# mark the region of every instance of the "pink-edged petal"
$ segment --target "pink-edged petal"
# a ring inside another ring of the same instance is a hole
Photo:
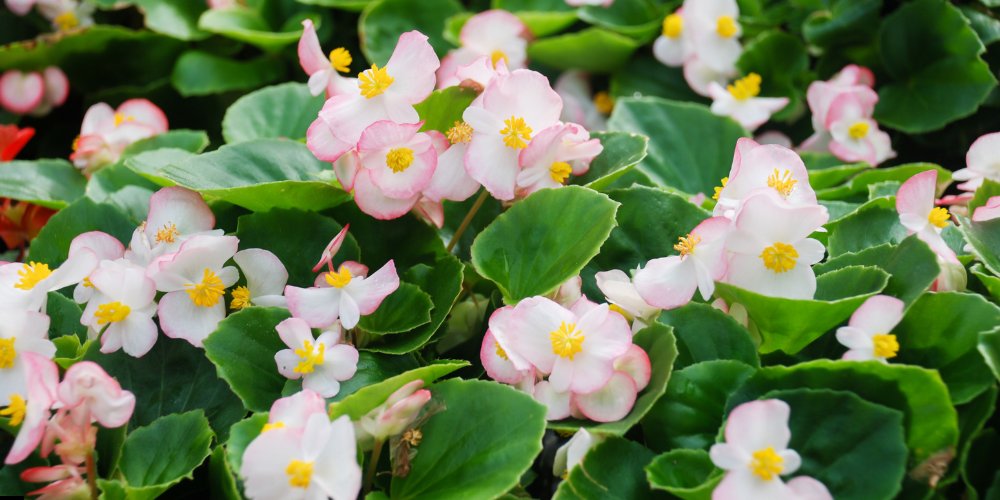
[[[555,390],[548,381],[541,381],[536,384],[534,388],[533,395],[534,399],[547,407],[546,419],[550,421],[561,420],[570,416],[570,408],[571,394],[567,391],[560,392]]]
[[[57,67],[47,67],[42,74],[45,85],[45,95],[44,99],[50,106],[61,106],[67,99],[70,87],[68,79],[63,71]]]
[[[333,169],[335,174],[343,189],[349,192],[354,189],[354,184],[360,169],[360,163],[356,151],[352,150],[341,156],[333,163]]]
[[[31,9],[35,4],[37,0],[5,0],[5,4],[10,11],[16,15],[23,16],[29,13]]]
[[[295,371],[295,368],[302,359],[296,354],[295,354],[293,349],[284,349],[277,352],[274,357],[277,367],[278,372],[283,376],[291,380],[296,380],[302,377],[301,373]]]
[[[338,344],[327,347],[322,371],[339,381],[343,381],[351,379],[356,374],[359,356],[359,352],[354,346],[346,344]],[[317,341],[325,344],[323,336],[331,332],[326,332]]]
[[[156,241],[157,232],[168,225],[174,225],[181,235],[188,235],[213,229],[215,222],[215,216],[200,194],[194,191],[178,186],[161,189],[152,195],[147,219],[146,234],[151,241]]]
[[[542,297],[533,297],[521,301],[513,309],[510,318],[511,326],[500,325],[494,326],[491,319],[490,327],[503,344],[509,344],[510,350],[505,346],[505,350],[514,351],[544,373],[551,373],[557,357],[553,351],[550,333],[558,329],[562,323],[570,324],[576,321],[572,313],[549,299]],[[562,386],[557,390],[566,390],[568,383]]]
[[[631,345],[625,354],[615,359],[613,366],[616,372],[621,372],[626,374],[631,377],[636,387],[636,391],[642,391],[648,384],[651,378],[651,365],[650,360],[646,352],[640,347],[636,345]]]
[[[867,299],[852,315],[849,322],[850,326],[871,334],[885,334],[891,332],[903,317],[904,303],[897,298],[884,295],[877,295]]]
[[[182,291],[169,292],[161,298],[158,304],[158,316],[160,320],[160,325],[165,335],[171,338],[184,339],[196,347],[202,347],[203,340],[216,329],[217,325],[225,316],[225,305],[221,300],[213,307],[201,307],[194,304],[186,292]]]
[[[395,266],[394,261],[390,260],[384,266],[374,273],[361,281],[357,286],[353,281],[345,288],[356,301],[361,315],[367,315],[373,313],[387,296],[397,290],[399,286],[399,278]]]
[[[306,143],[308,148],[318,160],[331,162],[336,162],[343,155],[355,146],[338,138],[324,119],[320,117],[312,122],[306,133]],[[338,176],[347,191],[351,186]]]
[[[15,70],[7,70],[0,78],[0,104],[12,113],[23,114],[30,112],[41,103],[45,92],[44,81],[40,73],[25,73]]]
[[[520,69],[495,78],[483,92],[483,106],[492,113],[505,119],[511,116],[522,117],[535,134],[557,123],[562,109],[562,98],[551,88],[548,78],[537,72],[525,69]]]
[[[926,221],[933,207],[936,193],[937,172],[934,168],[912,176],[900,186],[896,196],[896,211],[901,215],[907,214],[917,217]]]
[[[986,204],[975,209],[972,218],[973,221],[980,222],[1000,218],[1000,196],[993,196],[987,200]]]
[[[238,252],[232,257],[242,271],[247,280],[248,287],[252,297],[264,295],[281,295],[288,279],[288,272],[278,257],[271,252],[263,249],[252,248]]]
[[[489,329],[484,336],[480,351],[480,359],[488,376],[499,382],[514,385],[520,382],[525,377],[525,372],[517,369],[506,353],[497,341]]]
[[[323,328],[332,324],[339,318],[340,290],[335,288],[302,288],[291,286],[285,286],[285,293],[289,310],[293,317],[303,319],[311,328]]]
[[[428,41],[428,37],[417,31],[410,31],[400,35],[398,42],[385,68],[389,75],[395,79],[387,91],[395,95],[409,104],[415,104],[421,102],[433,91],[436,80],[436,72],[440,65],[440,61]]]
[[[634,381],[630,376],[622,372],[615,372],[603,388],[593,392],[574,396],[574,401],[577,407],[588,419],[600,422],[613,422],[624,418],[631,410],[634,405],[638,391]]]
[[[319,118],[326,122],[332,134],[340,141],[354,147],[360,138],[362,133],[368,126],[377,121],[391,118],[386,108],[384,94],[370,99],[357,94],[346,94],[333,97],[327,100],[319,114]],[[414,118],[414,122],[419,120]]]
[[[387,152],[381,154],[375,153],[373,159],[379,166],[369,171],[372,182],[387,196],[400,199],[407,198],[418,194],[430,184],[437,162],[437,155],[432,147],[428,147],[421,152],[415,152],[412,162],[404,171],[396,172],[387,167]],[[362,156],[363,165],[366,159]]]
[[[798,500],[834,500],[829,491],[823,483],[809,476],[800,476],[794,478],[786,483],[788,487],[795,495]]]
[[[725,442],[749,453],[772,446],[778,452],[785,450],[791,437],[791,433],[788,427],[790,408],[786,402],[775,399],[746,402],[738,406],[732,410],[727,418],[725,430]]]
[[[102,261],[107,260],[116,260],[124,257],[125,247],[121,242],[109,234],[99,231],[91,231],[76,236],[71,242],[68,254],[72,255],[84,248],[89,249],[94,252],[98,259]]]
[[[635,273],[634,280],[636,291],[648,304],[664,309],[673,309],[688,303],[693,297],[698,285],[694,264],[690,257],[683,259],[678,256],[670,256],[649,261],[646,266]]]
[[[307,74],[312,75],[317,72],[330,69],[330,61],[323,52],[312,21],[309,19],[302,20],[303,32],[298,43],[297,50],[300,65]]]
[[[117,112],[128,118],[132,118],[135,122],[152,128],[155,133],[162,133],[167,131],[169,127],[167,118],[163,111],[149,100],[148,99],[130,99],[125,101],[117,108]]]
[[[363,212],[377,219],[388,220],[401,217],[410,211],[420,198],[419,193],[407,198],[399,199],[386,196],[373,182],[368,172],[360,172],[355,181],[355,201]]]
[[[769,481],[762,480],[752,473],[748,466],[743,468],[735,469],[725,475],[723,479],[712,492],[712,500],[754,500],[758,499],[779,500],[793,500],[792,493],[780,479],[773,479]]]
[[[275,329],[283,342],[291,349],[299,349],[307,342],[313,342],[314,338],[310,326],[303,320],[297,317],[293,317],[284,320],[277,325]]]
[[[460,143],[451,146],[438,157],[436,168],[429,184],[422,194],[433,201],[440,201],[444,199],[455,201],[463,201],[474,195],[481,185],[467,173],[465,166],[465,155],[467,148],[466,144]]]

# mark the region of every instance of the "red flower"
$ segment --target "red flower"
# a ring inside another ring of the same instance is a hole
[[[13,160],[24,146],[33,136],[35,132],[34,128],[27,127],[19,129],[16,125],[0,125],[0,161],[9,161]]]

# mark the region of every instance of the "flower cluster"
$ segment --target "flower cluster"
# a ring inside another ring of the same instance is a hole
[[[48,114],[53,108],[61,106],[67,99],[69,92],[69,82],[64,72],[57,67],[51,66],[37,72],[23,72],[15,70],[9,70],[0,75],[0,106],[11,113],[24,115],[41,116]]]
[[[37,9],[38,13],[48,20],[57,31],[68,31],[78,28],[83,28],[93,24],[92,14],[95,6],[88,1],[70,0],[5,0],[7,8],[16,15],[21,16],[27,15],[33,7]]]
[[[121,156],[127,146],[139,140],[163,133],[168,130],[168,121],[161,109],[147,99],[131,99],[114,108],[103,102],[95,104],[88,109],[83,119],[80,134],[73,145],[73,152],[70,157],[75,166],[89,174],[106,165],[116,162]]]

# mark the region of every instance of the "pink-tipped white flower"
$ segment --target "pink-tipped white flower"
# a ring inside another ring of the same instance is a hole
[[[21,394],[9,394],[7,406],[0,414],[11,416],[10,425],[15,426],[20,425],[17,435],[5,460],[6,464],[19,463],[29,456],[40,444],[44,435],[46,425],[51,413],[51,408],[57,397],[57,387],[59,383],[58,367],[48,358],[34,352],[25,352],[21,354],[26,375],[26,392]]]
[[[557,449],[553,464],[553,476],[565,478],[572,469],[582,461],[589,450],[606,439],[602,434],[593,434],[589,432],[584,428],[580,428],[567,442]]]
[[[1000,183],[1000,160],[997,159],[1000,152],[1000,131],[979,136],[970,147],[966,156],[966,167],[953,172],[953,179],[957,181],[965,181],[957,188],[971,192],[976,191],[986,178]]]
[[[734,67],[737,60],[743,51],[738,38],[743,32],[738,20],[739,10],[736,0],[685,0],[683,5],[684,13],[684,28],[691,31],[692,42],[699,59],[706,65],[719,72],[724,72]]]
[[[745,289],[769,296],[799,299],[812,299],[816,289],[816,278],[811,266],[821,260],[826,252],[823,244],[808,236],[828,221],[828,213],[825,207],[817,205],[791,206],[776,193],[764,191],[747,198],[736,216],[734,227],[725,245],[731,254],[726,278],[727,282]]]
[[[422,389],[423,380],[415,380],[408,383],[391,394],[383,404],[372,410],[358,421],[358,428],[364,432],[366,438],[382,441],[390,437],[401,433],[414,422],[423,408],[431,398],[430,390]]]
[[[224,265],[237,252],[238,238],[231,236],[218,236],[202,235],[193,237],[184,242],[176,253],[164,256],[150,266],[157,268],[153,278],[159,291],[167,292],[159,301],[158,314],[164,334],[172,338],[181,338],[200,348],[203,341],[226,315],[224,299],[225,289],[235,284],[239,277],[237,268]]]
[[[461,47],[453,50],[441,61],[441,66],[437,73],[438,87],[443,88],[460,84],[463,80],[455,73],[459,68],[485,56],[494,67],[501,60],[509,69],[519,69],[525,67],[527,43],[530,34],[526,25],[516,16],[504,10],[488,10],[472,16],[463,26],[459,35]]]
[[[565,122],[579,123],[589,130],[605,130],[607,126],[605,116],[613,105],[610,96],[603,95],[609,99],[600,101],[605,107],[598,109],[597,103],[599,96],[593,94],[586,72],[572,70],[563,72],[552,87],[561,96],[563,103],[563,108],[560,119]]]
[[[714,292],[715,281],[722,279],[727,269],[725,250],[726,239],[731,229],[731,221],[723,217],[713,217],[703,221],[687,235],[680,238],[674,248],[679,255],[650,260],[643,269],[637,270],[634,277],[635,289],[639,296],[647,303],[662,309],[672,309],[687,304],[693,298],[695,291],[699,290],[703,299],[709,300]]]
[[[240,474],[244,481],[246,496],[252,499],[309,499],[332,498],[336,500],[354,500],[361,490],[361,469],[357,462],[357,452],[354,429],[348,417],[343,416],[331,422],[325,414],[313,414],[308,420],[303,431],[281,428],[262,433],[250,443],[244,454]]]
[[[972,220],[978,222],[1000,218],[1000,196],[993,196],[987,200],[987,202],[982,206],[976,208],[972,216]]]
[[[122,349],[129,355],[138,358],[146,354],[154,345],[158,336],[158,329],[152,318],[158,310],[155,302],[156,288],[155,283],[146,274],[146,269],[122,260],[116,261],[104,261],[91,275],[89,279],[95,293],[81,316],[81,323],[89,327],[90,338],[96,338],[101,331],[101,352],[110,353]]]
[[[935,206],[937,187],[937,171],[932,169],[914,175],[904,182],[897,191],[896,200],[896,208],[902,225],[908,230],[909,234],[915,233],[926,242],[928,237],[937,236],[950,220],[950,215],[947,209]]]
[[[86,426],[95,421],[105,428],[115,428],[126,424],[132,415],[135,404],[135,396],[130,392],[122,389],[119,383],[94,362],[83,361],[74,364],[66,372],[57,389],[58,398],[63,410],[69,411],[73,421]]]
[[[480,360],[488,376],[497,381],[511,385],[517,385],[527,379],[534,380],[533,369],[518,369],[510,359],[506,351],[495,338],[489,328],[484,336],[480,351]],[[508,306],[497,311],[509,311],[513,308]]]
[[[311,390],[326,398],[336,396],[339,392],[341,381],[349,380],[356,373],[359,354],[356,348],[350,345],[340,343],[342,334],[340,326],[336,324],[329,330],[322,333],[318,338],[314,338],[309,325],[303,320],[296,318],[289,318],[278,324],[276,329],[280,337],[288,348],[277,352],[275,358],[279,373],[291,380],[303,379],[303,389]]]
[[[36,72],[23,72],[15,70],[9,70],[0,75],[0,105],[11,113],[20,114],[26,114],[34,110],[42,101],[45,94],[45,83],[41,74]]]
[[[370,276],[367,275],[368,268],[355,262],[342,263],[337,271],[330,270],[316,278],[316,287],[304,288],[286,286],[285,291],[289,309],[294,317],[303,319],[311,328],[325,328],[331,326],[339,319],[343,327],[349,329],[354,328],[362,316],[372,314],[387,296],[399,288],[399,278],[392,260]]]
[[[749,131],[753,131],[770,119],[771,115],[783,109],[790,101],[785,97],[772,98],[766,97],[758,97],[760,91],[761,77],[755,73],[751,73],[745,77],[740,79],[725,87],[715,82],[709,83],[708,90],[709,95],[713,100],[711,111],[717,115],[731,117]]]
[[[613,308],[624,315],[627,320],[633,320],[632,331],[637,331],[651,322],[660,313],[660,308],[649,304],[640,295],[632,279],[620,269],[595,273],[596,284]]]
[[[47,264],[31,261],[27,263],[9,263],[0,265],[0,308],[6,308],[36,311],[43,310],[47,304],[47,293],[80,283],[98,266],[98,258],[94,251],[82,245],[72,249],[66,261],[54,271]]]
[[[49,113],[53,108],[58,107],[65,103],[69,93],[70,84],[68,79],[64,72],[59,68],[54,66],[45,68],[41,74],[44,81],[44,93],[41,102],[31,111],[31,115],[36,116],[43,116]]]
[[[836,340],[849,349],[844,355],[842,359],[863,361],[870,360],[878,360],[884,363],[888,359],[896,356],[899,350],[899,344],[895,335],[891,334],[892,329],[902,320],[904,307],[903,302],[896,298],[883,295],[877,295],[867,299],[852,315],[847,326],[841,327],[836,331]]]
[[[378,121],[365,130],[358,143],[359,170],[354,180],[355,199],[362,211],[380,219],[391,219],[399,217],[408,212],[419,199],[421,191],[430,185],[437,164],[438,156],[431,137],[425,133],[418,132],[423,123],[402,124],[389,121]]]
[[[826,126],[830,134],[829,150],[841,160],[849,162],[864,161],[874,166],[896,156],[887,133],[879,129],[877,124],[871,117],[873,103],[863,103],[858,95],[848,93],[835,99],[826,118]]]
[[[465,168],[465,156],[472,133],[472,128],[464,122],[456,122],[444,135],[444,145],[439,141],[434,141],[439,154],[436,168],[429,184],[422,193],[425,200],[439,205],[442,200],[463,201],[469,198],[479,190],[480,184],[468,174]],[[442,151],[440,145],[445,147]]]
[[[520,172],[519,156],[537,134],[549,127],[557,124],[562,108],[561,98],[549,85],[548,79],[539,73],[522,69],[494,78],[481,95],[482,101],[471,105],[465,110],[463,118],[473,129],[472,137],[465,155],[465,166],[470,176],[482,184],[496,199],[509,200],[515,198],[518,172]]]
[[[98,262],[117,260],[123,258],[125,251],[124,245],[114,237],[101,231],[91,231],[79,235],[72,240],[69,251],[70,255],[78,253],[83,249],[88,249],[96,255]],[[84,304],[88,302],[94,293],[94,288],[87,278],[74,288],[73,297],[78,304]]]
[[[792,436],[788,424],[791,408],[779,399],[753,401],[739,405],[730,412],[725,427],[725,442],[714,444],[710,450],[711,461],[718,467],[727,471],[723,479],[713,491],[712,499],[755,499],[766,498],[785,499],[798,498],[783,481],[781,477],[795,472],[801,465],[801,458],[797,452],[787,447]],[[813,491],[810,487],[814,484],[801,485],[804,492]]]
[[[878,100],[878,96],[872,89],[874,78],[870,71],[866,68],[854,65],[848,65],[828,81],[817,80],[811,83],[807,90],[807,100],[812,116],[812,124],[817,133],[827,131],[827,117],[839,98],[845,95],[852,95],[851,99],[863,104],[868,116],[870,116],[874,105]]]
[[[167,117],[156,105],[145,99],[131,99],[124,102],[116,109],[103,102],[91,106],[85,114],[82,125],[80,135],[74,145],[74,151],[70,157],[74,164],[86,173],[90,173],[103,166],[117,161],[126,147],[136,141],[166,132],[168,128]]]
[[[303,431],[312,415],[327,415],[327,408],[325,399],[316,392],[308,389],[304,389],[292,395],[276,400],[269,409],[268,422],[261,432],[277,429],[289,429],[295,431]]]
[[[176,252],[185,241],[196,235],[223,235],[221,230],[213,231],[215,216],[200,194],[182,187],[175,186],[160,189],[150,197],[148,216],[144,224],[140,226],[141,234],[135,234],[126,257],[138,264],[146,265],[156,257],[166,254]]]
[[[300,65],[309,76],[308,85],[311,94],[315,96],[325,92],[328,98],[336,95],[353,93],[357,86],[357,79],[340,76],[340,73],[349,73],[353,59],[349,51],[342,47],[332,50],[328,58],[322,51],[312,20],[307,19],[302,21],[303,33],[299,41],[297,50]]]
[[[275,307],[287,307],[286,298],[282,295],[288,279],[288,272],[279,258],[270,251],[255,248],[240,251],[235,254],[233,259],[239,267],[247,281],[247,285],[237,287],[232,290],[231,310],[237,310],[252,306]]]
[[[666,66],[675,67],[681,66],[693,51],[691,31],[685,28],[685,19],[682,8],[664,18],[662,24],[661,35],[657,37],[653,45],[653,56]]]
[[[741,138],[736,144],[732,166],[728,177],[722,179],[722,188],[717,188],[714,197],[718,202],[713,215],[733,218],[744,200],[750,196],[762,191],[769,191],[779,196],[791,206],[811,206],[817,203],[816,195],[809,182],[808,172],[801,158],[793,150],[775,145],[759,145],[751,139]]]
[[[541,189],[561,187],[567,182],[571,175],[578,176],[586,173],[593,158],[603,151],[603,146],[599,139],[592,139],[586,129],[576,123],[566,123],[553,126],[539,132],[525,149],[520,152],[519,159],[521,169],[516,178],[518,196],[526,196]]]

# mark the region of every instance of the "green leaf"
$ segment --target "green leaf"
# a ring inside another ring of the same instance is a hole
[[[596,73],[608,73],[623,66],[641,43],[631,38],[600,28],[589,28],[581,31],[542,39],[530,44],[527,51],[528,58],[535,62],[559,69],[573,69]]]
[[[325,6],[348,11],[360,11],[374,0],[298,0],[300,3],[314,5]]]
[[[241,499],[234,473],[229,467],[226,451],[223,446],[216,446],[211,453],[209,460],[209,478],[210,476],[209,493],[211,498],[216,499],[237,500]]]
[[[376,0],[365,8],[358,25],[358,30],[362,43],[362,49],[367,59],[381,67],[388,61],[397,43],[399,36],[405,32],[416,30],[429,37],[429,42],[440,58],[453,46],[445,40],[443,35],[446,19],[465,10],[457,0],[423,0],[419,3],[408,0]]]
[[[235,40],[251,44],[266,51],[275,51],[297,42],[302,33],[302,29],[297,26],[292,31],[274,31],[258,11],[245,7],[238,6],[225,9],[209,9],[202,14],[198,22],[198,28],[216,34]]]
[[[997,380],[1000,380],[1000,326],[988,331],[979,333],[979,337],[977,347],[985,362],[989,367]]]
[[[763,354],[779,350],[791,354],[796,353],[846,319],[869,297],[883,290],[888,282],[889,274],[875,267],[850,266],[818,276],[815,298],[810,300],[781,298],[765,296],[724,283],[717,283],[716,294],[730,304],[737,303],[745,306],[750,318],[759,331],[763,339],[759,349]]]
[[[213,434],[205,417],[199,410],[185,413],[168,415],[158,419],[149,425],[135,430],[129,435],[125,441],[120,462],[120,470],[127,482],[126,490],[129,498],[154,498],[185,478],[192,478],[194,470],[209,456]]]
[[[98,204],[87,198],[81,198],[54,215],[42,229],[32,243],[30,255],[31,260],[48,264],[52,270],[66,260],[72,239],[85,232],[98,230],[103,231],[123,242],[129,241],[136,226],[119,209],[107,204]]]
[[[246,448],[260,433],[267,422],[269,417],[268,413],[255,413],[245,419],[238,422],[231,427],[229,437],[226,443],[226,456],[230,469],[239,473],[242,463],[242,458]]]
[[[275,330],[277,324],[291,316],[285,309],[252,307],[235,313],[220,322],[216,330],[204,340],[205,355],[216,367],[219,377],[226,381],[237,396],[242,400],[245,407],[252,411],[268,411],[275,400],[281,397],[286,378],[278,372],[274,356],[279,350],[287,348]]]
[[[200,96],[232,91],[253,89],[281,79],[284,73],[282,63],[277,59],[265,57],[247,61],[235,61],[228,57],[217,56],[203,51],[193,50],[187,52],[180,57],[174,69],[171,79],[172,84],[183,97]]]
[[[878,30],[879,16],[882,5],[882,0],[834,0],[830,9],[818,10],[812,13],[802,26],[802,32],[805,39],[809,44],[821,47],[841,47],[855,43],[863,44],[872,42],[872,35]]]
[[[164,148],[172,148],[184,150],[193,153],[200,153],[211,143],[206,132],[199,130],[176,129],[134,142],[125,148],[122,158],[126,159],[146,151],[151,151]]]
[[[844,165],[840,165],[838,159],[838,165],[830,167],[818,169],[809,168],[809,178],[810,186],[817,190],[833,187],[838,185],[857,174],[872,167],[865,163],[859,163]]]
[[[125,163],[145,177],[162,185],[173,183],[196,191],[210,198],[216,198],[255,211],[266,211],[273,208],[294,208],[317,211],[335,206],[349,199],[349,195],[342,190],[334,179],[328,163],[317,160],[304,144],[279,139],[260,139],[225,146],[215,151],[191,157],[175,163],[180,158],[172,155],[165,164],[155,165],[152,173],[145,164],[132,162]]]
[[[222,132],[226,142],[231,144],[255,139],[274,138],[285,138],[295,140],[304,139],[309,126],[315,119],[324,101],[324,96],[312,96],[305,84],[290,82],[257,90],[241,97],[228,108],[222,123]]]
[[[610,437],[594,447],[584,457],[583,461],[571,470],[566,480],[561,483],[553,498],[557,500],[576,499],[612,499],[651,498],[652,494],[643,469],[654,459],[653,453],[638,443],[617,437]]]
[[[182,40],[191,41],[207,38],[210,34],[198,29],[199,16],[206,10],[207,5],[200,2],[191,2],[187,0],[139,0],[135,3],[144,14],[146,27],[155,32],[161,33]]]
[[[951,172],[938,165],[930,163],[911,163],[888,168],[874,168],[864,169],[842,186],[825,189],[817,189],[817,197],[821,200],[840,200],[863,201],[867,200],[870,185],[888,181],[897,181],[902,182],[919,173],[933,169],[938,170],[938,195],[951,183]]]
[[[284,265],[289,274],[288,285],[300,287],[313,287],[317,274],[312,269],[331,239],[340,232],[343,227],[333,219],[316,213],[292,209],[274,209],[266,212],[249,214],[239,217],[235,234],[240,240],[240,248],[262,248],[275,254]],[[333,259],[336,264],[349,260],[359,260],[359,247],[349,232],[340,250]]]
[[[862,252],[870,248],[886,244],[900,244],[908,235],[907,229],[899,222],[899,216],[895,208],[895,198],[876,198],[863,205],[854,212],[826,225],[829,232],[827,247],[828,252],[831,257],[836,257],[844,254]]]
[[[984,206],[989,199],[995,196],[1000,196],[1000,182],[994,181],[990,179],[984,179],[983,183],[977,188],[972,199],[968,204],[968,214],[974,214],[976,208]]]
[[[960,216],[955,216],[959,222],[958,229],[972,248],[972,254],[995,276],[1000,276],[1000,219],[975,222]]]
[[[564,30],[577,21],[577,12],[562,0],[492,0],[491,5],[493,9],[501,9],[515,13],[528,27],[532,35],[536,37],[545,37]]]
[[[599,139],[604,149],[591,163],[587,172],[581,176],[573,179],[575,184],[583,184],[595,190],[602,191],[645,158],[648,141],[647,137],[637,134],[618,132],[591,132],[591,138]]]
[[[902,321],[893,331],[900,345],[898,356],[892,362],[911,364],[937,370],[947,386],[954,404],[961,404],[969,401],[993,384],[994,379],[982,356],[975,350],[981,335],[995,328],[1000,322],[1000,308],[978,295],[952,292],[940,292],[921,296],[909,309]]]
[[[576,420],[554,422],[549,425],[551,429],[570,433],[581,427],[587,428],[590,433],[620,436],[624,434],[647,414],[666,391],[677,353],[676,341],[670,326],[655,323],[641,330],[634,335],[634,343],[648,353],[651,365],[651,378],[648,386],[641,392],[629,414],[622,419],[615,422],[600,424]]]
[[[991,15],[980,12],[969,6],[960,6],[959,8],[964,17],[968,20],[970,25],[977,35],[984,46],[988,46],[1000,39],[1000,21]]]
[[[329,411],[332,420],[342,415],[348,415],[352,420],[356,420],[363,416],[376,407],[384,403],[391,394],[408,383],[418,379],[424,381],[424,386],[428,385],[437,379],[469,365],[467,361],[441,360],[432,363],[362,387],[341,400],[330,404]],[[360,353],[364,356],[369,353]],[[359,361],[359,372],[361,367]]]
[[[545,427],[545,407],[536,402],[528,395],[506,386],[487,381],[451,379],[431,386],[432,397],[444,406],[445,410],[431,416],[421,427],[423,437],[417,454],[411,458],[411,471],[404,477],[392,477],[391,496],[397,499],[426,498],[445,499],[496,498],[514,487],[542,449],[541,442]]]
[[[68,162],[60,159],[42,159],[35,161],[14,161],[0,164],[0,197],[24,201],[54,209],[61,209],[83,196],[88,181],[78,169]]]
[[[92,343],[83,359],[96,362],[110,375],[116,378],[124,388],[136,394],[136,405],[129,427],[145,426],[166,415],[194,410],[202,410],[219,436],[225,436],[230,425],[243,417],[245,411],[239,400],[224,382],[217,377],[215,368],[205,357],[203,352],[183,340],[160,337],[149,353],[140,358],[134,358],[121,351],[109,354],[100,353],[98,343]]]
[[[646,472],[649,483],[655,489],[662,489],[677,497],[686,500],[708,500],[712,498],[712,492],[724,476],[715,467],[708,453],[703,450],[683,449],[678,449],[657,456],[646,468]]]
[[[1000,278],[988,273],[985,268],[981,263],[975,263],[969,270],[980,282],[995,302],[1000,303]]]
[[[589,260],[595,256],[615,225],[614,219],[618,204],[604,195],[585,188],[568,186],[558,189],[541,190],[514,205],[479,234],[472,247],[472,261],[479,274],[495,282],[509,304],[528,297],[547,293],[578,273]],[[547,213],[549,217],[538,217]]]
[[[445,133],[457,122],[463,121],[463,114],[465,110],[477,95],[472,89],[456,86],[434,91],[422,102],[414,106],[421,120],[425,122],[420,131],[434,130]]]
[[[710,101],[692,90],[685,79],[681,68],[667,67],[650,55],[641,54],[629,59],[626,65],[612,73],[610,81],[609,93],[615,98],[648,97],[659,97],[679,101],[686,101],[706,103]]]
[[[809,57],[805,46],[800,38],[780,31],[769,31],[757,37],[747,45],[737,62],[737,66],[743,74],[756,73],[762,77],[761,86],[761,95],[765,96],[788,97],[790,100],[788,105],[776,114],[779,119],[804,109],[804,97],[805,82],[811,80],[809,73]]]
[[[884,244],[867,248],[856,253],[843,253],[813,267],[816,272],[822,274],[849,266],[877,266],[890,274],[889,283],[881,293],[897,297],[908,305],[914,302],[936,279],[940,271],[934,252],[922,241],[914,235],[905,238],[899,245]]]
[[[362,317],[358,325],[364,331],[381,335],[408,332],[422,325],[429,323],[431,318],[430,312],[434,305],[429,295],[417,286],[409,283],[401,282],[399,288],[387,297],[373,314]]]
[[[718,431],[724,420],[727,399],[756,371],[753,367],[734,360],[715,360],[696,363],[679,370],[673,374],[664,397],[660,398],[642,421],[642,428],[647,445],[653,449],[663,451],[679,448],[701,449],[706,450],[715,442]]]
[[[989,67],[980,56],[984,48],[978,37],[959,10],[944,0],[916,0],[902,6],[883,20],[879,36],[879,45],[882,62],[892,80],[880,89],[880,98],[875,111],[875,118],[882,124],[909,133],[922,133],[939,129],[952,122],[973,113],[996,85],[997,81]]]
[[[673,326],[678,342],[678,358],[674,366],[681,368],[703,361],[724,359],[740,361],[748,365],[759,366],[760,363],[753,340],[748,330],[731,316],[707,304],[692,302],[679,308],[662,312],[659,318],[660,322]]]
[[[587,5],[579,9],[578,14],[583,21],[647,42],[652,40],[659,33],[664,13],[660,7],[650,0],[617,0],[609,6],[597,5]]]
[[[650,137],[649,154],[638,167],[660,184],[676,188],[689,193],[712,193],[715,186],[729,173],[736,141],[748,134],[736,122],[729,118],[713,115],[707,107],[690,103],[674,102],[656,98],[620,99],[609,121],[609,129],[640,133]]]
[[[82,312],[81,307],[73,300],[57,292],[48,292],[45,312],[50,317],[49,338],[54,339],[67,335],[72,335],[78,338],[77,345],[87,340],[87,328],[79,322]]]

